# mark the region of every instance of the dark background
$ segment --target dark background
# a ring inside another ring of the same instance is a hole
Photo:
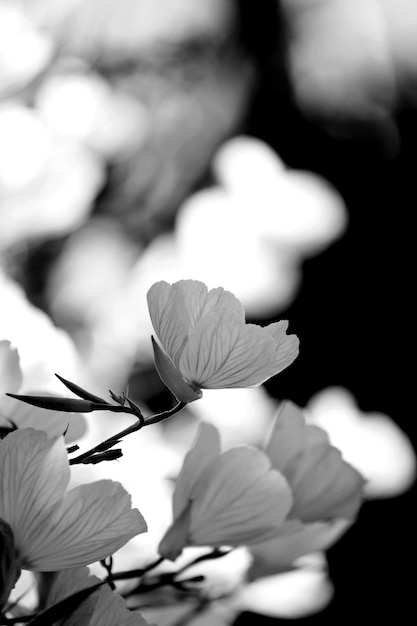
[[[304,264],[302,288],[296,300],[281,316],[291,320],[291,328],[301,339],[300,355],[292,366],[267,386],[272,395],[290,398],[304,406],[313,393],[327,386],[344,385],[353,393],[361,410],[387,413],[416,444],[413,357],[415,344],[414,263],[415,246],[414,213],[416,204],[417,116],[414,110],[401,110],[395,115],[401,141],[397,155],[383,156],[373,136],[365,134],[346,140],[334,139],[316,124],[303,118],[288,96],[265,88],[254,108],[251,130],[277,148],[284,161],[292,166],[317,172],[334,184],[347,203],[350,221],[347,233],[328,250]],[[404,494],[391,499],[365,502],[356,525],[328,553],[330,575],[335,587],[335,597],[327,609],[316,616],[299,620],[301,624],[335,624],[340,620],[373,623],[392,619],[399,623],[409,623],[414,612],[413,568],[416,556],[414,535],[416,526],[414,507],[416,487]],[[261,618],[247,612],[235,624],[278,624],[293,621]],[[281,119],[279,137],[272,136],[268,120],[278,115]]]
[[[415,239],[414,214],[416,207],[417,113],[413,106],[400,105],[394,113],[399,139],[397,151],[388,154],[373,133],[364,126],[346,138],[332,137],[317,120],[307,119],[294,103],[287,78],[284,46],[282,52],[282,79],[279,87],[270,80],[267,70],[254,103],[249,128],[252,133],[270,143],[287,165],[317,172],[335,185],[348,206],[349,224],[346,234],[322,254],[304,263],[302,287],[296,301],[279,316],[291,320],[291,329],[301,338],[300,354],[292,366],[266,387],[277,397],[289,397],[303,406],[316,391],[331,385],[346,386],[355,397],[361,410],[387,413],[416,445],[414,389],[415,309],[414,297]],[[393,620],[401,624],[411,623],[415,608],[413,573],[416,556],[415,529],[415,486],[406,493],[392,499],[367,501],[362,508],[356,525],[328,553],[330,575],[335,587],[335,596],[328,608],[315,616],[298,620],[299,624],[378,623]],[[248,613],[241,616],[235,624],[283,624],[294,620],[261,619]],[[278,33],[278,39],[284,42],[286,38]],[[279,126],[272,121],[279,119]]]

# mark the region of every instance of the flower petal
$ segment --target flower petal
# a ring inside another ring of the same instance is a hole
[[[220,454],[220,436],[218,430],[213,426],[206,423],[201,423],[199,429],[196,440],[192,448],[185,457],[182,468],[176,482],[173,500],[173,508],[174,518],[177,518],[180,514],[187,506],[192,498],[198,496],[198,492],[201,487],[199,481],[204,472],[213,464],[217,463],[218,458]]]
[[[157,335],[163,347],[176,366],[178,365],[180,357],[189,334],[199,321],[211,313],[219,313],[226,311],[229,317],[233,317],[240,322],[244,324],[244,311],[242,305],[236,297],[222,288],[213,289],[209,291],[203,282],[192,280],[182,280],[170,285],[162,280],[151,287],[147,294],[148,304],[151,320]]]
[[[200,321],[191,334],[180,359],[179,368],[184,378],[190,383],[200,387],[209,389],[235,387],[247,387],[259,385],[271,376],[275,359],[275,354],[273,342],[260,326],[250,324],[246,325],[239,324],[233,319],[224,314],[220,316],[211,314]]]
[[[90,564],[111,555],[136,535],[146,531],[146,523],[137,509],[131,509],[131,497],[119,483],[108,480],[102,480],[74,488],[65,497],[60,506],[56,507],[43,521],[43,527],[39,530],[36,538],[32,538],[32,542],[26,546],[26,562],[23,567],[37,571],[53,571]]]
[[[284,473],[291,484],[292,472],[292,466],[295,465],[306,444],[306,433],[305,420],[302,412],[294,403],[287,401],[283,401],[280,406],[274,422],[267,446],[266,447],[266,452],[271,460],[273,467]]]
[[[200,389],[195,389],[188,384],[182,377],[179,371],[169,357],[159,346],[152,336],[152,343],[154,354],[154,359],[155,367],[161,380],[180,402],[189,403],[194,401],[202,397],[202,393]]]
[[[118,595],[113,593],[107,585],[99,588],[90,596],[70,615],[65,620],[65,626],[108,626],[146,626],[147,623],[141,615],[128,609],[123,599]],[[85,567],[58,572],[55,576],[46,600],[46,608],[51,607],[71,595],[100,582],[95,575],[89,575],[89,570]]]
[[[31,429],[25,429],[12,432],[0,442],[0,516],[12,527],[16,545],[21,556],[24,556],[25,547],[35,542],[38,533],[42,533],[50,511],[61,499],[68,485],[70,474],[66,450],[62,436],[48,440],[45,433]]]
[[[177,282],[172,285],[172,290],[177,296],[181,296],[187,310],[191,324],[190,325],[191,331],[200,320],[212,313],[219,314],[223,312],[227,313],[229,317],[234,317],[238,323],[245,323],[245,315],[243,307],[239,300],[232,293],[225,290],[221,287],[216,288],[209,291],[204,283],[194,280],[183,280]]]
[[[271,469],[270,462],[266,455],[255,449],[240,447],[229,450],[221,455],[212,466],[201,475],[199,483],[204,482],[204,490],[200,489],[193,502],[191,512],[190,533],[191,545],[247,545],[273,536],[280,527],[292,506],[291,492],[285,479],[281,474]]]
[[[327,549],[343,535],[351,524],[345,520],[338,519],[332,522],[320,522],[304,524],[296,520],[286,522],[276,537],[264,542],[251,546],[250,551],[253,557],[253,561],[251,565],[249,575],[252,580],[257,578],[276,574],[290,569],[296,559],[310,553]]]
[[[273,425],[271,433],[269,436],[266,451],[274,467],[283,473],[291,485],[298,470],[300,460],[306,453],[306,448],[315,445],[321,445],[325,447],[330,445],[329,439],[327,433],[322,429],[315,426],[307,425],[302,410],[293,403],[289,401],[283,401],[280,406]]]
[[[164,535],[158,547],[158,551],[161,557],[174,561],[176,560],[186,546],[189,545],[189,532],[191,512],[191,501],[188,505],[175,519]]]
[[[356,470],[343,460],[339,451],[330,445],[327,434],[321,429],[306,424],[302,411],[291,402],[284,402],[279,410],[266,451],[271,459],[273,466],[283,472],[292,488],[294,496],[294,506],[290,517],[298,517],[305,522],[319,521],[331,517],[345,517],[350,519],[355,516],[362,500],[364,480]]]
[[[291,483],[294,495],[294,506],[290,516],[297,517],[303,521],[308,522],[337,517],[352,519],[355,517],[363,499],[363,488],[365,481],[358,471],[343,460],[340,451],[328,445],[316,445],[308,448],[304,456],[299,462],[296,473]]]
[[[147,294],[148,306],[152,324],[159,339],[163,347],[176,366],[187,339],[191,321],[186,305],[180,293],[178,297],[170,284],[161,281],[152,285]]]
[[[275,358],[273,368],[273,373],[271,376],[283,370],[293,362],[297,356],[299,351],[299,338],[295,335],[287,335],[286,332],[288,328],[288,320],[281,320],[281,321],[273,323],[267,326],[263,327],[264,332],[269,334],[275,340]]]

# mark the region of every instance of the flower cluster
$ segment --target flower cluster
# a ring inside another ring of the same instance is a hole
[[[316,426],[307,426],[301,410],[292,403],[284,403],[278,414],[268,443],[264,452],[248,447],[236,447],[220,454],[219,432],[213,426],[203,423],[193,448],[187,455],[177,481],[173,499],[173,522],[161,542],[158,552],[165,557],[175,559],[185,546],[198,545],[222,546],[251,545],[255,556],[253,571],[268,570],[271,562],[273,570],[287,569],[298,556],[328,546],[355,517],[361,503],[364,480],[356,470],[342,459],[339,451],[330,445],[327,434]]]
[[[141,512],[132,507],[130,495],[120,483],[104,479],[70,488],[71,465],[93,465],[121,457],[122,449],[113,449],[125,436],[166,419],[201,397],[203,389],[222,389],[258,386],[290,365],[298,353],[298,337],[286,334],[288,323],[282,320],[263,327],[246,323],[243,307],[234,295],[221,288],[209,290],[202,282],[186,280],[171,285],[159,281],[148,292],[149,313],[160,344],[153,340],[155,364],[161,378],[179,402],[164,412],[145,417],[128,395],[110,392],[114,405],[62,377],[57,377],[78,398],[35,395],[15,395],[22,383],[18,354],[9,342],[0,342],[0,366],[8,397],[2,399],[3,438],[0,442],[0,608],[13,615],[13,604],[7,601],[23,570],[37,572],[39,620],[61,619],[72,611],[72,624],[146,624],[138,612],[128,613],[126,603],[114,593],[116,581],[135,578],[139,581],[124,597],[140,595],[169,584],[187,597],[188,583],[205,580],[206,575],[183,580],[196,563],[213,561],[241,549],[247,550],[243,576],[248,581],[290,570],[298,558],[329,547],[355,519],[363,496],[363,477],[344,460],[321,428],[307,424],[301,410],[290,401],[282,402],[269,436],[263,448],[238,445],[222,452],[220,432],[213,425],[201,421],[194,444],[185,456],[173,493],[173,520],[160,537],[157,560],[135,570],[113,572],[111,556],[133,538],[148,529]],[[135,417],[135,423],[75,457],[79,445],[65,448],[62,414],[98,411],[125,412]],[[178,568],[159,570],[161,563],[181,561],[183,552],[199,547],[204,554]],[[109,576],[104,580],[89,576],[85,566],[101,561]],[[26,409],[25,420],[13,406],[16,398],[22,400]],[[41,426],[36,422],[47,408],[50,420]],[[207,598],[201,588],[202,606]],[[228,586],[230,596],[234,594],[233,584]]]

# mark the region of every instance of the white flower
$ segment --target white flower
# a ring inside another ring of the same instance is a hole
[[[111,555],[134,536],[146,531],[146,523],[137,509],[131,509],[130,496],[119,483],[108,480],[102,480],[66,491],[71,476],[63,437],[47,439],[45,433],[31,429],[22,429],[8,434],[0,443],[0,518],[10,526],[13,534],[19,568],[37,571],[57,571],[89,564]]]
[[[267,456],[261,451],[247,447],[235,447],[223,453],[220,452],[220,440],[218,430],[211,425],[202,423],[194,446],[186,456],[176,484],[173,499],[173,523],[164,536],[159,546],[159,553],[166,558],[174,560],[186,546],[198,546],[247,545],[261,541],[275,535],[287,516],[293,504],[291,493],[286,480],[280,473],[272,469]]]
[[[12,280],[2,269],[0,263],[0,300],[1,304],[0,323],[0,340],[8,340],[18,349],[20,365],[23,375],[23,384],[24,390],[20,389],[20,393],[26,393],[30,390],[39,389],[46,389],[60,393],[62,389],[62,385],[52,373],[57,371],[66,378],[72,380],[76,377],[86,377],[86,368],[84,362],[80,357],[74,343],[70,337],[63,329],[56,326],[48,315],[30,303],[22,287]]]
[[[0,135],[2,139],[0,146],[0,249],[7,249],[25,242],[42,240],[65,235],[81,226],[89,217],[94,199],[104,183],[104,168],[100,158],[85,147],[75,141],[58,137],[48,128],[34,109],[15,102],[0,103]]]
[[[364,480],[357,470],[344,461],[339,450],[330,445],[327,434],[320,428],[307,424],[300,408],[290,402],[283,402],[279,411],[266,447],[266,451],[274,468],[282,472],[291,488],[293,500],[293,505],[285,523],[280,528],[275,537],[256,546],[251,546],[251,551],[255,558],[251,570],[251,576],[255,578],[283,571],[289,568],[296,559],[306,554],[325,549],[337,540],[353,522],[363,499]]]
[[[180,401],[189,402],[201,397],[201,389],[236,388],[258,386],[290,365],[297,356],[299,341],[295,335],[286,335],[288,321],[277,322],[264,327],[245,323],[244,309],[239,301],[233,294],[220,288],[210,290],[200,281],[184,280],[170,285],[163,281],[154,284],[147,294],[149,310],[153,326],[165,352],[154,341],[155,363],[160,377]]]
[[[416,478],[416,456],[409,438],[389,416],[379,412],[361,412],[352,394],[346,389],[339,387],[332,387],[323,390],[313,396],[306,407],[307,418],[311,423],[324,429],[328,434],[331,442],[342,451],[344,458],[363,474],[367,481],[365,488],[366,496],[372,498],[384,498],[396,496],[410,488]]]

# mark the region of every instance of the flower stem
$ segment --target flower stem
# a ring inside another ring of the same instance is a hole
[[[69,464],[72,465],[83,463],[88,459],[94,456],[94,454],[102,451],[104,445],[110,447],[120,442],[120,439],[128,435],[141,429],[142,427],[162,421],[172,416],[182,410],[187,404],[179,401],[175,406],[168,410],[148,417],[149,418],[138,417],[138,419],[135,423],[116,434],[110,437],[96,446],[76,457],[69,460]],[[127,407],[117,407],[119,411],[125,409],[127,413],[133,412]]]
[[[180,411],[185,407],[187,403],[183,402],[178,402],[175,406],[168,410],[145,418],[144,423],[145,426],[156,423],[160,422],[172,416]]]
[[[123,571],[112,573],[109,576],[107,580],[110,581],[131,579],[132,578],[141,577],[145,574],[153,569],[159,565],[164,561],[164,557],[159,557],[158,559],[146,567],[141,569]]]

